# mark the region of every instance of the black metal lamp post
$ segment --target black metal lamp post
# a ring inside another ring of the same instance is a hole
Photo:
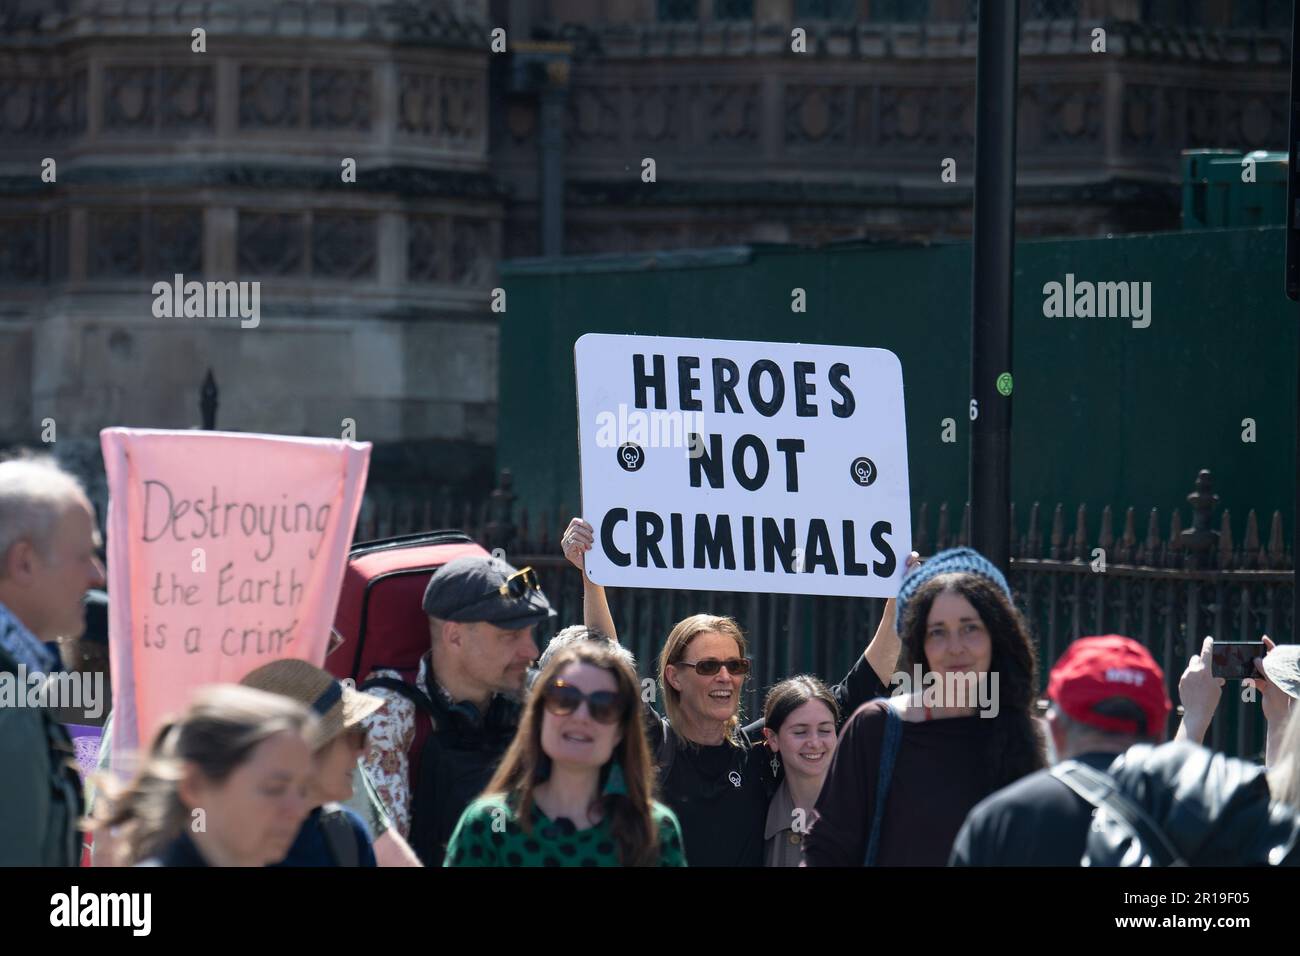
[[[972,315],[970,500],[972,505],[971,544],[1005,572],[1010,569],[1009,520],[1010,500],[1013,282],[1018,38],[1018,0],[979,4],[977,61]]]

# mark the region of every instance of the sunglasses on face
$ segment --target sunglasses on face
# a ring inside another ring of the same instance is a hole
[[[567,716],[574,713],[585,700],[592,719],[599,723],[608,725],[618,723],[626,711],[626,702],[620,693],[608,691],[598,691],[588,694],[561,680],[556,680],[543,689],[542,696],[545,709],[556,716]]]
[[[709,677],[718,674],[721,668],[725,667],[731,676],[743,676],[749,672],[752,662],[746,658],[734,658],[725,660],[707,659],[696,662],[688,662],[682,661],[676,662],[675,666],[693,667],[700,676]]]

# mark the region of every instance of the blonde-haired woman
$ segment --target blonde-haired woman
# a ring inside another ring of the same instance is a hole
[[[587,640],[556,651],[533,684],[515,737],[485,792],[465,809],[449,842],[444,866],[685,866],[680,833],[674,813],[653,799],[654,772],[641,721],[639,687],[634,669],[613,646]]]
[[[1273,799],[1300,809],[1300,708],[1293,708],[1282,736],[1277,762],[1269,769],[1268,776],[1270,794]]]
[[[686,852],[692,866],[763,867],[767,810],[781,778],[780,760],[763,745],[762,719],[742,727],[740,710],[741,692],[751,666],[745,634],[734,618],[698,613],[680,621],[671,629],[658,660],[658,679],[665,715],[661,717],[647,705],[645,712],[658,765],[661,797],[680,820]],[[831,688],[841,714],[848,715],[868,700],[887,695],[900,647],[894,628],[894,603],[891,598],[870,644],[840,683]],[[595,534],[590,524],[575,517],[562,536],[564,555],[584,574],[584,624],[616,638],[616,630],[603,588],[591,582],[584,569],[584,553],[592,547]],[[920,559],[914,551],[905,562],[909,568]]]
[[[1275,646],[1266,636],[1265,641],[1268,651],[1265,657],[1257,660],[1257,669],[1263,673],[1263,678],[1256,681],[1262,692],[1261,697],[1269,724],[1268,742],[1269,784],[1271,797],[1300,810],[1300,704],[1295,703],[1300,697],[1300,649],[1295,645]],[[1275,724],[1282,726],[1280,731],[1274,731]]]
[[[245,687],[218,685],[197,692],[189,709],[177,720],[164,724],[155,735],[139,774],[121,791],[105,780],[105,797],[91,826],[113,830],[118,864],[174,866],[265,866],[284,858],[309,810],[308,789],[313,768],[309,743],[316,721],[304,706],[286,698]]]

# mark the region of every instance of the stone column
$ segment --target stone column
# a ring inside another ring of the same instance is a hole
[[[546,64],[546,80],[540,91],[539,130],[540,168],[539,201],[542,255],[547,256],[560,256],[563,250],[564,214],[564,124],[569,74],[569,63],[567,59],[549,60]]]
[[[204,278],[220,281],[229,281],[237,277],[237,235],[238,215],[235,207],[222,205],[211,205],[206,208],[204,216],[202,266]]]
[[[394,291],[400,290],[406,282],[408,267],[407,219],[399,212],[384,212],[379,215],[377,224],[378,234],[377,256],[378,262],[376,277],[381,288]]]

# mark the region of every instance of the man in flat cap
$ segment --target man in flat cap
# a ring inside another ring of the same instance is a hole
[[[496,557],[460,557],[433,573],[423,598],[431,639],[430,651],[422,657],[414,684],[402,680],[397,671],[377,670],[361,686],[390,702],[370,723],[371,747],[363,763],[398,828],[426,866],[440,866],[447,842],[465,807],[487,784],[517,730],[526,673],[539,652],[534,636],[536,626],[556,614],[539,587],[536,573],[528,568],[520,571]]]

